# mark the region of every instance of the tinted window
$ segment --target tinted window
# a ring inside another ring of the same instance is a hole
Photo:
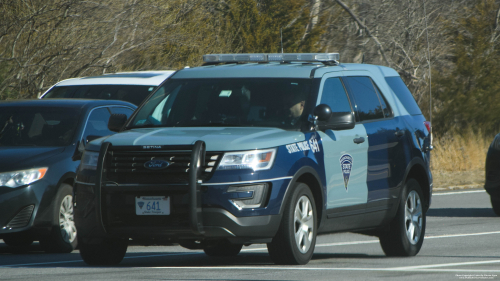
[[[312,84],[312,79],[258,78],[217,78],[215,79],[169,79],[147,102],[137,113],[132,123],[132,127],[187,127],[218,126],[222,127],[233,126],[249,127],[253,126],[266,127],[277,127],[287,129],[299,129],[303,123],[307,123],[307,117],[304,113],[305,104],[308,99]]]
[[[418,115],[422,114],[420,109],[417,104],[411,93],[407,87],[399,76],[393,77],[387,77],[385,78],[387,82],[391,88],[403,105],[410,115]]]
[[[0,146],[65,146],[70,144],[74,136],[79,118],[80,112],[79,108],[38,107],[37,107],[28,106],[24,107],[0,107]]]
[[[107,108],[97,108],[92,111],[88,119],[85,130],[83,135],[83,139],[86,140],[88,136],[100,136],[98,137],[114,134],[114,132],[110,131],[107,126],[109,120],[110,114]]]
[[[320,103],[329,105],[333,112],[351,112],[351,107],[348,99],[343,85],[339,78],[330,78],[325,81],[323,88],[323,91]]]
[[[392,110],[387,102],[387,101],[381,92],[376,85],[374,85],[382,107],[383,111],[385,117],[391,117],[392,115]]]
[[[77,86],[65,86],[53,87],[43,98],[72,98],[95,99],[106,99],[121,100],[130,102],[134,104],[138,105],[157,87],[153,86],[123,85],[81,85]]]
[[[350,91],[355,100],[357,112],[359,117],[360,121],[370,120],[384,118],[384,114],[380,100],[372,82],[369,77],[346,77],[342,79],[344,79],[347,83]]]

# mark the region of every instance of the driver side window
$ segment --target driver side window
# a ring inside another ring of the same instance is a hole
[[[320,103],[328,105],[331,109],[333,113],[344,112],[352,112],[350,103],[347,94],[343,85],[339,78],[328,78],[324,83],[322,95]]]

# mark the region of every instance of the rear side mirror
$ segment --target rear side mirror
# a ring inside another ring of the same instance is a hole
[[[115,132],[119,132],[121,129],[125,124],[127,120],[127,116],[124,114],[119,114],[113,113],[115,114],[111,114],[111,115],[108,122],[108,129],[111,131]]]

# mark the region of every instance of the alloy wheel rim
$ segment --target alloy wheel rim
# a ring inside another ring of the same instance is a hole
[[[67,194],[63,199],[61,203],[59,214],[59,222],[61,234],[64,241],[68,243],[72,243],[76,238],[77,231],[75,226],[73,213],[72,196]]]
[[[414,245],[418,243],[421,238],[422,232],[423,216],[421,200],[417,192],[413,190],[408,194],[405,205],[405,220],[406,234],[408,239],[410,243]]]
[[[314,235],[314,214],[311,202],[307,196],[302,196],[297,202],[294,213],[294,230],[295,240],[297,247],[301,253],[306,253],[310,248],[312,244]]]

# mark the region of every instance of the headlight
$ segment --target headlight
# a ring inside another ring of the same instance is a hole
[[[21,186],[30,184],[38,180],[43,178],[49,168],[43,167],[45,168],[38,168],[26,170],[16,171],[12,172],[0,173],[0,186],[5,186],[9,187],[14,188]]]
[[[237,152],[225,153],[217,169],[220,170],[226,170],[249,169],[255,170],[253,171],[270,169],[274,161],[276,153],[276,149],[267,149],[265,150],[257,150],[253,151]]]
[[[85,151],[82,156],[82,159],[80,163],[80,167],[79,170],[96,170],[98,161],[99,154],[98,152],[86,151]]]
[[[495,150],[500,150],[500,134],[497,134],[494,139],[491,145]]]

